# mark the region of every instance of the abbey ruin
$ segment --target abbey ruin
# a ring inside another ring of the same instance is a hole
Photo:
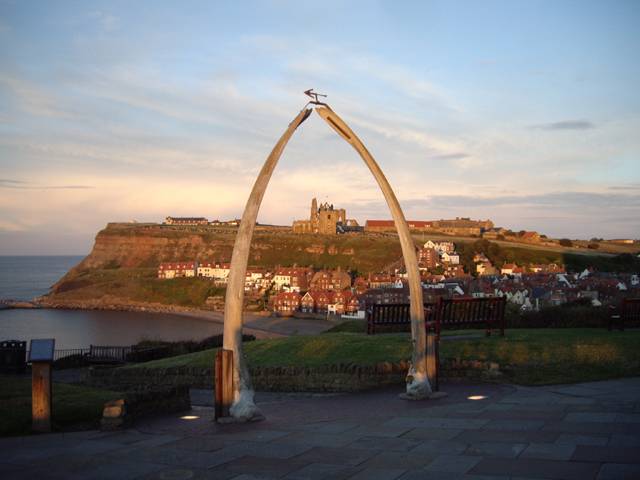
[[[333,235],[344,232],[348,227],[357,227],[357,222],[351,219],[347,220],[345,209],[336,209],[333,205],[327,202],[323,203],[318,207],[316,197],[312,200],[309,220],[294,220],[292,228],[294,233],[308,233]]]

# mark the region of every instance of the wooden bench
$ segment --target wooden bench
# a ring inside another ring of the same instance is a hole
[[[625,323],[634,322],[640,322],[640,298],[624,298],[620,303],[619,307],[614,309],[614,311],[609,319],[608,325],[608,329],[610,332],[616,323],[619,330],[624,331]]]
[[[425,319],[427,329],[434,331],[439,339],[442,328],[456,328],[461,326],[480,325],[485,326],[487,337],[493,329],[499,329],[503,337],[505,326],[504,318],[506,298],[502,297],[473,298],[469,297],[455,297],[448,299],[442,298],[436,303],[425,303]],[[367,311],[367,334],[376,334],[380,327],[395,331],[410,331],[411,324],[410,317],[410,304],[375,304]]]
[[[484,325],[486,334],[488,337],[493,329],[499,329],[502,336],[504,336],[505,324],[505,316],[506,297],[486,297],[482,298],[464,297],[456,297],[448,299],[441,298],[432,313],[436,336],[439,340],[442,327],[454,329],[461,326],[465,327],[471,325]]]
[[[410,304],[374,304],[367,311],[367,334],[371,335],[376,334],[379,327],[382,327],[388,331],[410,331],[411,327],[410,314]],[[436,304],[425,303],[425,318],[427,321],[431,308]]]
[[[89,352],[86,356],[90,363],[106,364],[111,363],[125,363],[127,359],[127,355],[132,352],[132,347],[114,346],[104,346],[90,345]]]

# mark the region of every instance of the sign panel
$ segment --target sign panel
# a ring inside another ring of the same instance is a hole
[[[55,339],[32,339],[30,345],[29,362],[53,362],[54,356]]]

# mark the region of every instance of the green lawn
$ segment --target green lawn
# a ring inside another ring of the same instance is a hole
[[[96,427],[102,415],[103,406],[107,401],[122,398],[122,394],[115,392],[59,383],[54,383],[53,390],[52,422],[54,430],[65,430],[71,428]],[[0,376],[0,436],[29,434],[31,426],[31,379],[26,377]]]
[[[610,332],[603,329],[514,329],[507,332],[504,338],[498,335],[441,342],[440,354],[442,359],[476,360],[497,362],[504,372],[506,381],[524,384],[539,384],[568,383],[640,375],[640,331]],[[331,333],[315,336],[298,336],[276,339],[260,340],[245,344],[245,353],[249,365],[264,366],[313,366],[337,364],[373,364],[386,361],[393,362],[411,359],[410,335],[402,333],[370,336],[348,332],[344,333]],[[213,365],[215,349],[131,366],[123,368],[162,368],[179,366],[208,367]],[[456,332],[447,332],[447,336],[465,335],[483,332],[476,330],[465,330]]]

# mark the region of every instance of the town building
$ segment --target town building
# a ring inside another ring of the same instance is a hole
[[[369,287],[374,289],[381,288],[394,288],[396,283],[396,279],[390,274],[386,273],[379,273],[377,274],[370,274],[368,279]]]
[[[459,256],[457,253],[453,252],[442,252],[440,256],[440,260],[441,259],[443,263],[445,263],[453,265],[458,265],[460,262]]]
[[[208,262],[203,262],[198,265],[197,276],[201,277],[217,279],[226,281],[230,271],[230,263]]]
[[[497,270],[489,260],[485,260],[487,261],[482,261],[476,264],[476,273],[479,275],[486,276],[495,275],[499,272]]]
[[[173,262],[169,263],[161,263],[158,268],[158,278],[163,279],[169,279],[185,277],[195,277],[198,266],[197,262]]]
[[[364,228],[365,232],[395,232],[396,230],[395,224],[393,220],[367,220]],[[411,220],[406,220],[410,230],[422,231],[426,231],[432,228],[432,222]]]
[[[167,216],[163,224],[170,225],[208,225],[208,220],[203,217],[175,217]]]
[[[288,316],[292,315],[295,311],[299,309],[300,305],[301,296],[298,292],[294,291],[289,291],[287,292],[280,292],[275,296],[274,301],[273,308],[274,312],[282,316]]]
[[[349,274],[341,269],[333,270],[332,271],[322,270],[314,273],[310,283],[310,288],[314,290],[334,290],[339,291],[351,287],[351,278]]]
[[[298,292],[307,290],[308,286],[309,278],[311,271],[309,268],[295,267],[287,267],[283,268],[278,268],[275,273],[273,280],[275,289],[278,290],[286,289],[290,291],[296,291]]]
[[[541,239],[541,238],[540,234],[534,231],[525,231],[520,237],[520,241],[528,243],[540,243]]]
[[[455,243],[447,241],[437,242],[429,240],[424,244],[424,248],[431,248],[435,250],[440,254],[445,253],[451,253],[455,251]]]
[[[411,230],[415,231],[444,233],[449,235],[468,236],[480,236],[484,230],[492,229],[494,225],[491,220],[472,220],[468,218],[458,218],[451,220],[435,220],[431,221],[407,220],[407,224]],[[396,230],[393,220],[367,220],[365,224],[365,232],[391,232]]]
[[[423,248],[419,250],[418,258],[419,262],[421,268],[430,269],[437,267],[439,260],[439,255],[437,251],[433,248]]]

